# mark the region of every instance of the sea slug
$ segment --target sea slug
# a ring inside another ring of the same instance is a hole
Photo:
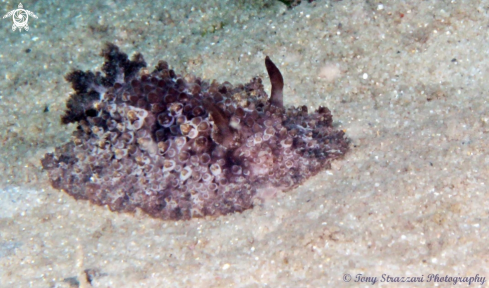
[[[183,76],[173,71],[166,62],[160,60],[151,74],[144,68],[146,64],[141,54],[135,54],[131,60],[113,44],[107,44],[101,54],[106,60],[99,73],[74,71],[65,76],[74,89],[67,102],[67,109],[61,119],[63,124],[76,123],[77,127],[70,141],[44,156],[41,162],[54,188],[62,190],[77,199],[85,199],[97,205],[107,205],[112,211],[133,212],[138,208],[153,217],[173,220],[222,215],[249,209],[259,200],[277,192],[292,189],[320,171],[330,167],[330,161],[343,156],[348,149],[348,142],[343,131],[333,129],[331,111],[323,106],[309,114],[307,107],[283,107],[283,78],[275,64],[266,56],[265,63],[272,85],[270,99],[263,88],[262,80],[256,77],[246,84],[233,85],[228,82],[206,81],[192,75]]]

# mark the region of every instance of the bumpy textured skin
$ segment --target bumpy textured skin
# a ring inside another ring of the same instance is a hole
[[[140,71],[146,64],[141,54],[136,54],[131,60],[113,44],[107,44],[101,53],[105,60],[101,73],[74,71],[66,76],[75,91],[69,98],[62,123],[78,123],[71,141],[55,149],[55,153],[48,153],[41,161],[54,188],[62,190],[77,199],[86,199],[97,205],[106,205],[113,211],[133,212],[137,207],[153,217],[173,220],[212,215],[223,215],[252,208],[255,200],[280,191],[292,189],[320,171],[329,168],[330,161],[344,155],[349,146],[343,132],[333,129],[331,111],[323,107],[308,115],[306,106],[285,108],[281,107],[281,99],[269,100],[260,78],[254,78],[247,84],[234,86],[229,83],[207,82],[193,76],[182,77],[171,70],[166,62],[160,61],[153,72]],[[270,75],[277,97],[282,97],[282,76]],[[280,73],[271,61],[267,57],[269,73]]]

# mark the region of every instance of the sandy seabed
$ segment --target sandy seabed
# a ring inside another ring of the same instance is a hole
[[[453,282],[478,276],[472,285],[479,286],[489,275],[489,238],[488,154],[489,110],[487,101],[489,62],[489,1],[318,1],[288,10],[277,0],[223,0],[201,1],[180,0],[163,2],[95,1],[79,3],[42,1],[22,3],[25,9],[35,12],[39,19],[29,18],[30,31],[11,31],[12,19],[1,19],[0,68],[0,199],[0,287],[370,287],[374,279],[359,284],[357,277],[377,277],[375,285],[398,287],[452,286]],[[285,80],[285,105],[327,106],[332,110],[336,127],[345,130],[351,141],[351,150],[344,158],[297,189],[246,212],[212,219],[168,222],[149,218],[142,214],[120,214],[79,201],[51,188],[40,166],[40,157],[68,140],[75,126],[61,126],[59,120],[71,88],[62,77],[72,69],[95,70],[104,62],[98,55],[106,41],[116,43],[127,53],[142,52],[150,67],[163,58],[177,71],[233,83],[245,83],[254,76],[262,76],[269,87],[263,60],[268,54],[281,70]],[[421,283],[382,283],[382,275],[393,277],[417,277]],[[1,15],[17,8],[18,2],[6,1],[0,4]],[[438,274],[438,283],[429,274]]]

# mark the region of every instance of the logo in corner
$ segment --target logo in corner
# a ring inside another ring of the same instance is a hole
[[[28,20],[29,16],[31,16],[37,19],[38,18],[33,12],[23,9],[23,6],[21,2],[18,6],[18,9],[12,10],[2,17],[5,18],[12,16],[13,21],[12,30],[12,31],[16,31],[17,27],[19,29],[19,33],[23,29],[25,29],[25,31],[29,31]]]

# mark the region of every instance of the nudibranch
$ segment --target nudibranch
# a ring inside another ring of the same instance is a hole
[[[44,156],[41,162],[53,187],[64,191],[76,199],[85,199],[97,205],[106,205],[113,211],[132,212],[138,209],[155,218],[174,220],[208,216],[215,216],[244,211],[271,194],[292,189],[320,171],[330,168],[331,160],[342,157],[348,151],[348,142],[343,131],[332,128],[332,116],[329,108],[321,107],[309,114],[307,107],[283,107],[283,77],[274,63],[266,56],[265,63],[272,86],[269,98],[260,78],[256,77],[246,84],[233,85],[228,82],[207,81],[192,75],[183,76],[172,70],[166,62],[160,61],[150,74],[142,55],[136,53],[131,59],[114,44],[107,44],[102,52],[105,62],[100,72],[73,71],[66,76],[74,91],[67,100],[67,108],[61,119],[63,124],[73,123],[77,125],[70,141]]]

